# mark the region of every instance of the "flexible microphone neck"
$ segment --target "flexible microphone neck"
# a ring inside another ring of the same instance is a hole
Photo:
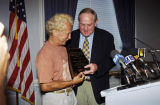
[[[151,49],[155,49],[153,47],[139,39],[135,37],[132,39],[134,39],[146,46]]]

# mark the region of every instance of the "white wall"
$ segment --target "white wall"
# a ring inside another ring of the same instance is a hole
[[[29,41],[30,50],[31,58],[32,67],[34,78],[34,82],[36,93],[36,105],[41,105],[40,102],[40,96],[38,92],[39,90],[37,78],[35,65],[35,61],[36,55],[39,50],[43,44],[44,38],[44,28],[43,24],[44,22],[43,4],[43,0],[25,0],[26,12],[27,17],[27,21]],[[8,35],[9,28],[9,0],[1,0],[0,3],[0,21],[4,23],[5,27],[5,34]],[[8,93],[9,99],[6,101],[10,104],[8,105],[16,105],[15,100],[15,92],[9,91]],[[24,101],[24,103],[21,99],[19,105],[27,105],[29,104]]]
[[[5,27],[4,34],[7,35],[8,35],[9,27],[8,29],[9,25],[8,27],[9,21],[9,0],[1,0],[0,3],[0,21],[3,22],[3,23]]]
[[[31,56],[32,67],[34,79],[35,91],[35,96],[36,100],[35,101],[35,105],[41,105],[41,101],[40,97],[38,81],[36,71],[35,64],[35,60],[37,53],[40,49],[42,46],[45,39],[43,38],[45,38],[44,34],[45,36],[44,20],[44,0],[25,0],[26,8],[27,19],[28,29],[29,40]],[[22,103],[21,105],[23,105]]]

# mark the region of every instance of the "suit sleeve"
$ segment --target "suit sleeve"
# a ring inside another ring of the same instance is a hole
[[[103,46],[100,53],[99,54],[100,58],[101,57],[99,61],[95,60],[96,61],[92,63],[96,63],[98,65],[98,69],[96,73],[95,74],[96,77],[100,77],[106,74],[109,74],[109,70],[115,65],[110,55],[111,51],[114,50],[115,50],[114,39],[112,35],[109,35],[106,39],[103,44]]]

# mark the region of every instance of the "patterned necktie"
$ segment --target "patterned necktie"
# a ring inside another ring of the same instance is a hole
[[[89,61],[90,61],[89,58],[89,42],[86,36],[84,41],[82,50],[84,54],[88,60]]]

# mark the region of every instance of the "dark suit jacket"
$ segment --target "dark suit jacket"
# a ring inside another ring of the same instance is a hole
[[[91,54],[91,58],[90,62],[98,65],[98,68],[97,73],[96,71],[94,75],[91,75],[91,82],[95,98],[98,104],[104,102],[104,98],[101,97],[100,93],[101,91],[106,89],[109,88],[109,71],[114,65],[114,64],[111,57],[110,56],[111,51],[115,49],[114,43],[114,39],[112,35],[108,32],[104,30],[97,28],[95,28],[93,39],[92,50]],[[67,47],[73,48],[77,48],[79,47],[80,31],[79,29],[74,31],[71,34],[71,40],[67,43]]]

